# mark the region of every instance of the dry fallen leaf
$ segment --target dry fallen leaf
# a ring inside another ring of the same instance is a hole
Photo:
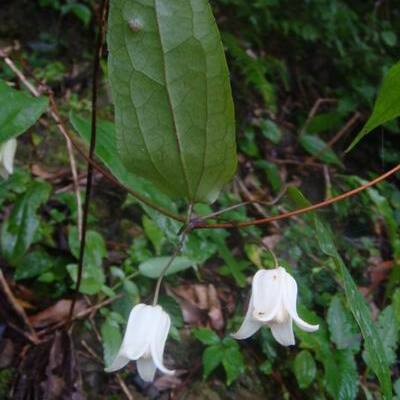
[[[66,319],[68,316],[71,303],[71,300],[63,299],[53,305],[42,311],[28,318],[33,327],[38,328],[44,328],[62,321]],[[74,313],[77,314],[85,309],[85,302],[82,300],[78,300],[76,304]]]

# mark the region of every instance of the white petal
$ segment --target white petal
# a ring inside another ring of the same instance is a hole
[[[126,357],[118,353],[116,357],[113,361],[109,367],[105,368],[105,372],[113,372],[118,370],[126,366],[130,360]]]
[[[236,339],[245,339],[251,336],[257,332],[260,328],[262,326],[262,322],[260,322],[253,318],[254,307],[253,302],[253,293],[251,295],[247,311],[243,322],[241,326],[237,332],[231,335],[233,337]]]
[[[124,367],[130,360],[136,360],[144,354],[149,347],[149,343],[147,327],[148,323],[146,320],[148,312],[147,310],[147,306],[143,304],[137,304],[132,310],[130,314],[122,343],[117,355],[109,367],[104,370],[107,372],[112,372]]]
[[[13,173],[13,169],[14,157],[16,152],[17,144],[17,139],[13,138],[4,143],[2,150],[3,153],[2,162],[4,169],[9,173],[7,174],[11,174]]]
[[[255,274],[252,285],[252,289],[254,310],[253,317],[260,321],[265,322],[272,320],[282,305],[282,272],[280,267],[276,269],[266,270],[260,270]]]
[[[295,340],[293,330],[292,322],[292,318],[289,317],[285,322],[281,323],[273,323],[269,324],[271,328],[272,334],[278,343],[279,343],[284,346],[288,346],[293,345],[295,344]]]
[[[166,368],[163,364],[163,355],[166,342],[171,324],[169,315],[165,312],[164,312],[160,306],[156,306],[154,309],[154,318],[156,323],[156,327],[153,332],[152,339],[150,345],[151,351],[151,355],[156,366],[160,371],[166,374],[172,374],[175,372]]]
[[[137,360],[137,369],[140,376],[144,381],[148,382],[152,382],[154,379],[155,374],[156,370],[156,366],[153,361],[151,357],[142,357]]]
[[[284,304],[288,312],[298,327],[307,332],[313,332],[319,329],[319,325],[313,325],[309,324],[300,318],[297,312],[297,308],[296,304],[297,298],[297,284],[294,278],[289,274],[285,271],[284,277],[283,294],[283,298]]]

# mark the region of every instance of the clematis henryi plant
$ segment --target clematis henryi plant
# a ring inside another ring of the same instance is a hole
[[[137,369],[139,374],[143,380],[149,382],[153,381],[157,367],[162,372],[170,375],[174,373],[163,365],[163,354],[165,345],[171,324],[169,315],[159,305],[151,306],[143,304],[138,304],[131,311],[123,341],[115,359],[107,369],[106,367],[106,372],[113,372],[122,368],[131,360],[137,361]]]
[[[233,336],[235,339],[245,339],[251,336],[255,333],[264,325],[270,327],[274,337],[281,345],[286,346],[295,345],[295,340],[293,330],[293,321],[301,329],[307,332],[315,332],[320,327],[317,325],[310,325],[299,317],[296,306],[297,296],[297,284],[294,278],[282,267],[277,268],[269,270],[261,270],[256,273],[253,279],[251,297],[246,315],[241,327]]]
[[[13,173],[13,169],[14,157],[16,152],[17,144],[17,139],[13,138],[5,142],[0,144],[0,176],[7,180],[9,175]]]

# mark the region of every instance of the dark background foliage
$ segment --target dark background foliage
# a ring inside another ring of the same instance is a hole
[[[144,208],[99,174],[95,176],[84,278],[77,309],[83,310],[120,296],[99,310],[95,307],[89,318],[74,325],[73,334],[53,333],[53,327],[66,318],[76,272],[78,249],[76,222],[77,212],[65,144],[51,119],[45,117],[19,139],[16,173],[7,181],[0,181],[0,219],[2,223],[0,265],[4,275],[0,300],[0,398],[123,398],[129,391],[134,398],[227,399],[380,399],[380,390],[358,329],[331,260],[321,251],[312,217],[306,216],[257,228],[227,231],[199,231],[192,235],[182,254],[189,260],[187,269],[169,277],[161,301],[173,318],[173,327],[167,348],[166,362],[178,370],[174,378],[159,377],[153,385],[143,384],[132,365],[117,376],[102,372],[118,347],[128,311],[137,300],[150,301],[154,284],[150,271],[158,271],[151,259],[171,254],[179,226]],[[226,188],[213,210],[254,198],[265,203],[228,212],[225,219],[241,221],[255,216],[277,214],[303,205],[305,195],[312,203],[356,187],[400,162],[400,127],[395,120],[376,130],[349,153],[344,152],[369,116],[383,75],[399,60],[400,4],[394,1],[286,0],[211,0],[226,50],[236,107],[239,160],[237,179]],[[52,89],[66,121],[71,112],[88,117],[95,34],[96,1],[15,0],[0,2],[0,45],[39,88],[43,83]],[[365,192],[321,211],[319,216],[332,227],[339,252],[369,305],[391,367],[394,393],[400,398],[398,359],[398,336],[400,317],[399,263],[400,253],[400,191],[397,177]],[[239,326],[248,299],[249,279],[259,268],[272,266],[272,260],[259,241],[273,248],[283,266],[290,270],[299,283],[300,313],[305,319],[322,325],[318,334],[297,333],[297,347],[286,349],[276,344],[266,329],[249,341],[236,343],[228,335]],[[107,81],[107,65],[103,59],[98,116],[112,121],[112,108]],[[10,69],[1,63],[0,78],[23,88]],[[43,339],[39,345],[28,341],[31,328]],[[80,184],[84,190],[85,164],[79,160]],[[211,211],[207,205],[197,205],[196,212],[200,214]],[[169,206],[181,211],[184,204],[167,201]],[[31,236],[23,226],[36,226]],[[5,284],[14,295],[7,298]],[[26,244],[15,249],[15,240]]]

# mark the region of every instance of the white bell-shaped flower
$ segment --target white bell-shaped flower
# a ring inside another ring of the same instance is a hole
[[[131,360],[137,360],[137,369],[139,374],[143,380],[149,382],[153,381],[157,367],[162,372],[166,374],[172,374],[175,372],[166,368],[163,364],[163,354],[165,345],[171,324],[169,315],[159,306],[151,306],[143,304],[138,304],[131,311],[123,341],[115,359],[106,370],[108,372],[113,372],[122,368]]]
[[[9,175],[13,173],[14,156],[15,156],[17,145],[17,141],[14,137],[5,142],[0,144],[0,176],[7,180]]]
[[[293,331],[293,320],[299,328],[307,332],[315,332],[319,327],[319,325],[310,325],[299,317],[296,306],[297,296],[297,284],[294,278],[282,267],[277,268],[269,270],[259,270],[255,275],[253,279],[251,297],[246,315],[241,327],[233,336],[235,339],[245,339],[251,336],[255,333],[264,325],[269,326],[275,339],[282,345],[287,346],[296,344]]]

